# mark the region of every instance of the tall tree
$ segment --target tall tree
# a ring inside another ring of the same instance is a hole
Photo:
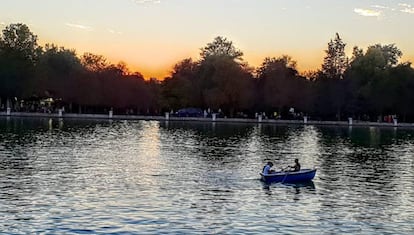
[[[393,94],[395,89],[392,87],[397,87],[395,83],[395,79],[391,79],[393,75],[392,74],[399,70],[393,68],[397,66],[398,61],[402,54],[400,50],[393,44],[385,45],[376,44],[368,47],[367,51],[362,55],[354,56],[346,76],[349,81],[352,98],[348,103],[353,103],[352,107],[357,107],[357,112],[362,115],[362,114],[371,116],[371,119],[376,119],[376,117],[392,110],[393,102]]]
[[[357,60],[355,59],[361,58],[364,54],[364,53],[363,49],[359,48],[358,46],[354,46],[352,54],[351,62]]]
[[[294,61],[288,56],[284,56],[277,58],[266,58],[262,64],[256,71],[259,82],[259,91],[260,97],[259,104],[263,103],[262,107],[266,110],[273,111],[277,110],[280,113],[284,109],[296,106],[295,102],[296,100],[295,96],[299,95],[296,89],[298,74],[296,67],[296,61]]]
[[[26,92],[27,84],[29,80],[33,75],[34,66],[40,52],[40,48],[37,44],[37,36],[30,31],[27,25],[18,23],[20,24],[11,24],[5,27],[0,36],[0,94],[3,98],[12,97],[21,98]]]
[[[107,68],[110,65],[105,57],[101,55],[97,55],[92,53],[84,53],[81,58],[81,62],[84,67],[89,70],[94,72],[98,72],[103,70]]]
[[[250,68],[244,65],[238,63],[229,57],[211,57],[201,63],[198,81],[202,90],[203,98],[206,108],[220,109],[232,117],[239,111],[242,111],[250,108],[253,103],[253,96],[254,86]]]
[[[35,78],[31,81],[34,83],[30,86],[35,89],[31,93],[35,93],[39,96],[47,96],[55,98],[61,98],[68,99],[74,93],[75,83],[77,82],[76,78],[79,77],[84,70],[74,50],[65,49],[64,47],[59,47],[53,44],[46,44],[44,50],[40,56],[35,68],[36,73]]]
[[[252,97],[254,89],[253,81],[251,71],[247,64],[241,64],[242,60],[243,52],[234,46],[232,42],[223,37],[216,37],[213,41],[202,48],[200,53],[201,57],[196,84],[200,88],[203,99],[204,107],[207,108],[221,109],[229,115],[234,116],[235,112],[245,109],[253,103]]]
[[[238,49],[234,46],[232,41],[227,40],[227,38],[219,36],[212,41],[214,42],[209,43],[203,48],[201,48],[201,50],[200,55],[202,60],[204,60],[208,58],[213,56],[217,57],[222,57],[222,56],[231,58],[231,59],[239,61],[242,61],[243,52]]]
[[[325,75],[326,77],[331,78],[342,78],[343,74],[348,66],[348,60],[345,53],[345,48],[346,44],[343,42],[338,33],[337,32],[335,38],[328,43],[328,47],[326,51],[326,55],[324,59],[324,63],[322,65],[322,71]]]
[[[31,32],[28,26],[24,24],[18,23],[16,24],[10,24],[3,30],[3,34],[0,38],[0,50],[7,52],[18,54],[25,59],[35,62],[40,52],[40,48],[37,43],[37,36]]]
[[[392,102],[391,106],[392,108],[391,112],[400,114],[400,120],[404,122],[408,121],[413,122],[414,118],[414,110],[412,109],[412,105],[414,102],[414,93],[412,92],[414,89],[414,70],[411,66],[411,63],[404,63],[396,66],[390,69],[391,76],[389,80],[390,84],[387,86],[393,89],[390,93],[390,97],[392,98]]]
[[[320,111],[324,110],[325,116],[330,116],[334,113],[337,120],[340,120],[342,115],[342,110],[345,104],[346,94],[344,83],[342,80],[345,72],[348,66],[348,60],[345,53],[345,48],[346,44],[343,42],[338,33],[337,32],[335,38],[328,43],[328,47],[325,51],[326,55],[324,59],[324,63],[322,65],[322,69],[317,82],[319,101],[325,103],[323,107]]]
[[[164,104],[165,108],[170,109],[178,110],[179,108],[195,106],[193,107],[199,107],[203,105],[201,97],[201,91],[199,86],[197,85],[196,80],[198,74],[199,63],[194,61],[190,58],[181,61],[175,65],[170,77],[168,77],[163,81],[162,86],[163,87],[162,91],[164,99]]]
[[[378,44],[374,44],[376,45],[370,46],[368,48],[367,53],[370,53],[370,51],[379,51],[381,58],[383,61],[384,65],[382,66],[379,64],[376,66],[387,67],[391,67],[397,65],[398,62],[402,55],[402,52],[393,44],[384,45]]]

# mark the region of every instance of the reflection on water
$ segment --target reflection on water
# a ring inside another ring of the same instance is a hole
[[[413,221],[414,217],[414,167],[413,163],[414,131],[397,129],[259,125],[238,124],[136,121],[110,121],[14,118],[0,118],[0,231],[7,233],[27,234],[36,233],[64,234],[77,233],[179,234],[186,233],[211,234],[288,234],[292,233],[333,234],[411,234],[414,229]],[[318,172],[314,180],[304,184],[266,184],[260,181],[259,173],[264,163],[270,160],[279,168],[292,164],[294,158],[299,158],[303,167],[318,167]]]
[[[311,193],[315,193],[316,190],[315,185],[313,181],[309,181],[305,182],[295,183],[284,184],[280,183],[276,183],[262,182],[263,186],[263,191],[264,189],[265,194],[270,195],[268,196],[272,195],[272,190],[276,189],[279,187],[286,189],[286,190],[291,192],[295,195],[294,196],[293,200],[296,201],[296,200],[300,200],[301,193],[307,193],[307,194]]]

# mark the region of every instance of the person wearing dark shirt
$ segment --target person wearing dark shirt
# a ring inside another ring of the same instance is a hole
[[[290,166],[291,170],[289,170],[293,172],[300,171],[301,167],[301,166],[298,159],[293,160],[295,161],[295,164],[292,166]]]

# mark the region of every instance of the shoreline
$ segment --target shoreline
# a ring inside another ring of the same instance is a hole
[[[263,124],[286,125],[304,125],[327,126],[370,127],[375,127],[414,128],[414,123],[396,123],[374,122],[369,122],[353,120],[351,123],[346,121],[330,121],[298,120],[285,120],[263,119],[227,118],[219,118],[187,117],[154,116],[131,115],[91,114],[57,113],[39,113],[17,112],[0,112],[0,117],[16,117],[39,118],[84,119],[116,120],[135,120],[158,121],[188,121],[199,122],[222,123],[250,123]]]

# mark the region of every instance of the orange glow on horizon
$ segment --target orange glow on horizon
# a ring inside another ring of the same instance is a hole
[[[172,68],[164,68],[160,67],[159,69],[151,69],[141,68],[143,67],[136,68],[132,66],[129,67],[130,72],[135,73],[133,72],[138,72],[142,74],[144,76],[145,80],[148,80],[152,78],[156,78],[156,79],[161,81],[165,79],[166,77],[170,76]]]
[[[299,72],[313,71],[319,69],[323,61],[323,49],[320,49],[318,54],[318,49],[308,53],[299,52],[288,54],[290,53],[271,54],[273,53],[245,53],[244,62],[247,62],[250,66],[254,68],[258,68],[262,63],[266,57],[275,57],[277,58],[283,55],[291,56],[292,60],[297,61],[297,68]],[[138,72],[142,74],[145,79],[156,78],[159,80],[163,80],[167,77],[170,76],[174,66],[176,64],[182,60],[191,57],[195,62],[198,58],[198,52],[190,56],[184,57],[166,62],[165,61],[158,66],[146,64],[148,65],[139,65],[139,63],[130,64],[128,59],[122,60],[126,62],[130,72]],[[158,60],[155,58],[151,59],[156,63]],[[118,63],[119,61],[115,60],[111,63]]]
[[[184,59],[189,58],[198,61],[200,50],[218,36],[223,36],[233,43],[236,48],[244,52],[244,61],[254,68],[260,66],[266,57],[279,57],[285,54],[297,62],[297,69],[301,73],[320,69],[328,43],[338,32],[346,46],[347,57],[352,57],[352,47],[357,46],[365,51],[369,45],[382,44],[394,44],[404,53],[400,62],[414,61],[414,45],[411,40],[414,36],[414,31],[407,29],[407,22],[411,22],[414,16],[410,4],[404,4],[393,1],[385,1],[381,4],[374,5],[363,1],[293,1],[181,1],[149,0],[101,1],[97,0],[45,1],[18,1],[5,0],[0,9],[0,29],[12,23],[26,23],[32,32],[38,36],[38,44],[52,43],[60,47],[76,50],[78,57],[87,52],[105,57],[109,63],[124,62],[131,72],[139,72],[147,79],[154,77],[160,80],[169,75],[174,65]],[[376,14],[365,14],[374,10]]]
[[[132,66],[127,64],[129,67],[130,72],[138,72],[142,74],[147,81],[151,78],[155,78],[162,81],[167,77],[171,75],[173,67],[179,61],[171,62],[171,66],[162,67],[154,68],[155,67],[148,69],[144,67]],[[310,55],[309,58],[314,58],[314,63],[309,62],[307,63],[302,63],[298,60],[292,57],[297,63],[297,68],[300,73],[308,71],[314,71],[320,68],[323,61],[323,54],[319,55]],[[253,56],[250,61],[245,58],[245,62],[248,62],[250,66],[256,68],[260,66],[266,56],[259,56],[255,57]],[[414,61],[414,57],[406,58],[402,57],[401,62],[405,62],[409,61],[410,62]],[[113,62],[116,63],[118,62]]]
[[[65,41],[57,44],[58,46],[65,45],[70,45],[69,47],[63,46],[68,49],[75,48],[76,52],[79,57],[85,52],[90,52],[95,54],[104,56],[109,63],[117,64],[122,61],[126,64],[130,73],[138,72],[142,74],[146,80],[155,78],[161,81],[170,76],[175,64],[186,58],[191,58],[195,61],[199,59],[199,48],[189,50],[183,47],[174,47],[167,52],[163,53],[161,47],[152,46],[145,49],[145,50],[138,46],[130,44],[125,44],[111,49],[109,55],[107,45],[103,42],[98,45],[96,44],[91,47],[88,43],[72,42]],[[324,52],[325,48],[311,48],[307,51],[295,50],[289,52],[281,51],[276,52],[272,51],[267,52],[263,51],[250,51],[246,50],[243,57],[245,62],[254,68],[258,68],[266,57],[279,57],[283,55],[289,55],[297,64],[297,68],[300,73],[318,70],[323,62]],[[405,54],[399,62],[414,62],[414,54]],[[122,53],[126,51],[128,53]]]
[[[170,76],[174,65],[181,60],[172,61],[170,66],[164,66],[157,67],[151,66],[151,68],[144,67],[132,66],[127,63],[129,67],[130,72],[138,72],[142,74],[147,81],[151,78],[155,78],[161,81],[165,79],[166,77]],[[297,70],[301,73],[308,71],[314,71],[320,68],[323,61],[323,53],[318,54],[308,54],[303,56],[304,62],[291,55],[291,58],[297,62]],[[263,61],[267,57],[278,57],[282,55],[276,56],[267,56],[258,55],[254,56],[250,56],[248,61],[245,57],[245,61],[251,66],[255,68],[259,67]],[[414,62],[414,56],[404,57],[399,62]]]

